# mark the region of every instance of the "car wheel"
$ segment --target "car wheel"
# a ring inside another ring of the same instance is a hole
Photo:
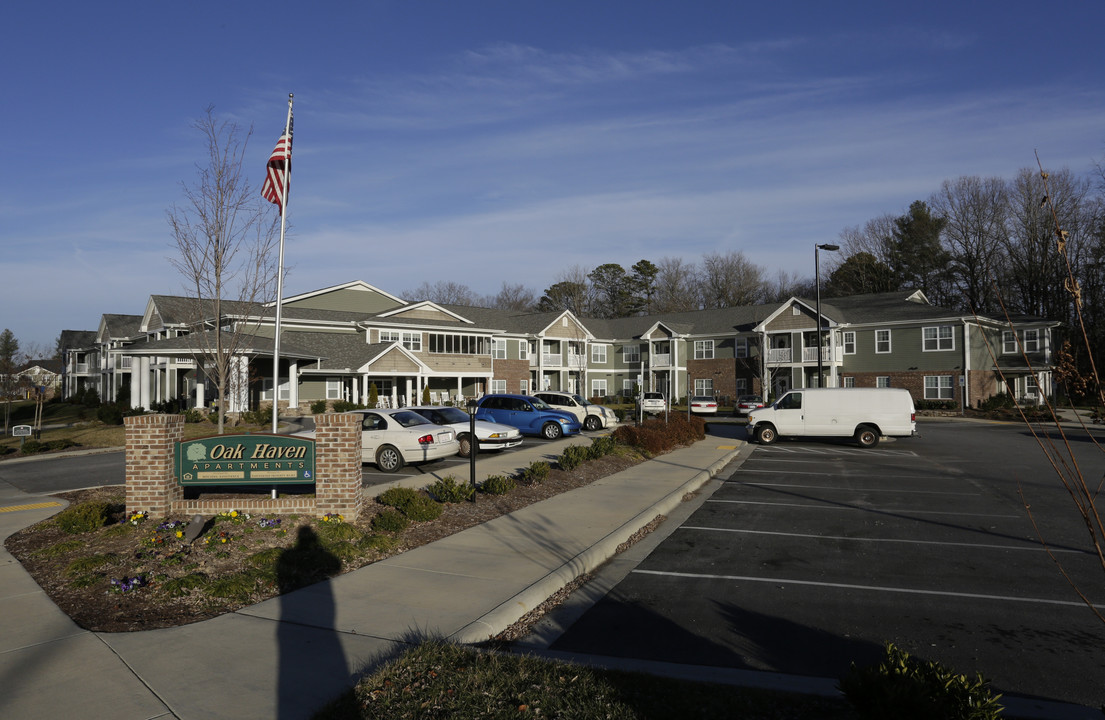
[[[560,438],[564,432],[558,422],[548,422],[543,426],[542,431],[543,436],[550,440],[554,440]]]
[[[459,456],[465,458],[469,457],[471,449],[471,443],[469,435],[465,434],[458,437],[459,445]]]
[[[380,448],[376,454],[376,464],[379,470],[383,472],[390,473],[396,472],[403,467],[404,461],[401,453],[394,446],[386,445]]]
[[[588,415],[584,422],[584,428],[589,431],[599,430],[601,427],[601,422],[597,415]]]
[[[769,445],[773,443],[777,440],[777,433],[775,428],[770,425],[761,425],[756,432],[756,438],[758,443],[764,445]]]
[[[854,437],[857,444],[862,448],[873,448],[878,445],[880,438],[879,432],[873,426],[865,425],[857,429]]]

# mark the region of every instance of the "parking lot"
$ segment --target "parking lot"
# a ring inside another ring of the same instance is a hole
[[[878,662],[887,641],[962,672],[982,671],[998,691],[1099,707],[1105,699],[1105,625],[1079,600],[1037,538],[1018,492],[1023,491],[1054,555],[1093,601],[1105,603],[1105,583],[1084,526],[1035,439],[1015,425],[922,422],[922,436],[863,450],[844,442],[786,441],[768,447],[752,446],[740,467],[730,466],[712,494],[608,594],[581,617],[550,647],[555,650],[833,678],[841,677],[851,665]],[[1080,433],[1071,444],[1085,474],[1095,485],[1105,470],[1105,457]]]

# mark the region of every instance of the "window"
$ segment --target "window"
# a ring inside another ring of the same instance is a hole
[[[1036,377],[1033,375],[1027,375],[1024,382],[1025,391],[1024,396],[1034,398],[1040,395],[1038,383]]]
[[[856,333],[853,331],[846,331],[842,333],[843,353],[850,355],[856,353]]]
[[[714,340],[701,340],[694,342],[694,359],[698,360],[705,359],[714,359]]]
[[[505,339],[493,339],[492,344],[492,357],[495,359],[506,359],[507,355],[507,344]]]
[[[381,343],[390,342],[400,342],[400,333],[397,331],[393,331],[381,330],[379,333],[379,339]]]
[[[272,378],[263,378],[261,399],[272,401]],[[288,380],[284,379],[280,384],[279,399],[285,401],[289,399],[290,386]]]
[[[695,379],[694,384],[694,395],[699,396],[713,396],[714,392],[713,387],[713,381],[711,377],[706,379]]]
[[[949,375],[942,376],[924,376],[924,396],[926,400],[950,400],[954,398],[953,385],[953,377]]]
[[[783,396],[776,405],[776,408],[780,410],[787,409],[801,409],[802,405],[802,392],[792,392]]]
[[[422,350],[422,336],[420,332],[404,332],[402,335],[402,343],[406,349],[417,352]]]
[[[1024,342],[1024,349],[1026,353],[1032,353],[1039,352],[1040,348],[1039,330],[1032,329],[1034,330],[1025,330],[1023,338]]]
[[[492,394],[506,393],[506,380],[494,379],[492,379],[490,384]]]
[[[881,354],[891,353],[891,331],[887,329],[883,330],[875,330],[875,352]]]
[[[791,309],[792,311],[792,316],[797,316],[801,315],[801,311],[798,305],[793,305]]]
[[[744,358],[748,357],[748,338],[741,337],[736,339],[735,348],[735,356],[738,358]]]
[[[487,355],[490,351],[489,337],[440,333],[429,333],[429,353],[449,354]]]
[[[635,384],[635,380],[623,380],[622,385],[622,395],[625,397],[633,397],[633,389]]]
[[[1017,352],[1018,349],[1017,344],[1016,333],[1012,331],[1003,331],[1002,337],[1003,347],[1003,354],[1008,354]]]
[[[737,378],[735,382],[735,390],[738,395],[745,394],[747,393],[747,378]]]
[[[843,387],[848,388],[855,388],[855,376],[845,376],[843,379]]]
[[[626,363],[640,363],[640,345],[625,345],[623,348],[623,358]]]
[[[591,346],[591,361],[594,363],[598,363],[605,364],[607,361],[607,345],[596,344]]]
[[[890,376],[876,376],[876,388],[887,388],[891,387],[890,382]]]
[[[340,378],[327,378],[326,383],[326,399],[342,399],[342,394],[343,384]]]
[[[530,343],[522,339],[519,343],[519,355],[520,359],[524,360],[528,359],[530,348]]]
[[[529,381],[528,379],[524,379],[520,381],[520,394],[526,395],[530,394]]]
[[[592,379],[591,397],[606,397],[607,393],[607,381],[604,379]]]
[[[937,351],[954,350],[954,338],[952,326],[948,325],[941,326],[923,327],[923,351],[927,352],[932,351]]]

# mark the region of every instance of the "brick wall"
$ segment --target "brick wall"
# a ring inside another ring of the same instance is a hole
[[[322,515],[333,513],[342,514],[348,521],[357,518],[363,508],[361,442],[361,415],[352,413],[330,413],[315,416],[316,464],[316,513]]]
[[[694,381],[708,378],[713,380],[714,395],[719,397],[724,396],[732,398],[736,393],[735,380],[736,372],[735,361],[731,359],[717,359],[703,360],[689,359],[687,363],[688,373],[688,394],[694,394]]]
[[[511,393],[519,393],[522,380],[530,380],[530,366],[528,360],[508,359],[495,359],[493,379],[506,381],[506,392]],[[531,387],[529,392],[535,392],[535,388]]]
[[[183,498],[183,488],[175,481],[174,462],[174,445],[183,439],[184,419],[182,415],[159,415],[124,417],[125,431],[125,472],[126,504],[128,512],[145,511],[156,517],[168,514],[172,502]]]

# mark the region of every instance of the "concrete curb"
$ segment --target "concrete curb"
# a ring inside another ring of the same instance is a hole
[[[739,450],[734,450],[642,512],[612,531],[584,551],[571,558],[536,582],[449,636],[449,640],[464,644],[476,644],[484,642],[504,631],[569,583],[597,569],[617,554],[617,548],[659,515],[667,515],[682,502],[686,494],[696,491],[717,474],[738,454]]]

